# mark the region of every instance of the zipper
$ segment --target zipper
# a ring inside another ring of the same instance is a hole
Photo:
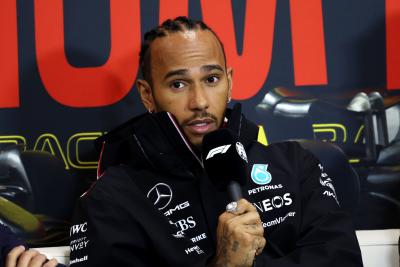
[[[204,172],[204,165],[202,159],[199,158],[196,154],[191,147],[189,143],[186,139],[186,138],[181,131],[175,120],[172,115],[168,112],[167,113],[167,114],[169,117],[174,126],[179,134],[181,138],[184,142],[186,146],[201,166]]]

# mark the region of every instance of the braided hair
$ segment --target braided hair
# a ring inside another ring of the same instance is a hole
[[[139,63],[142,75],[145,80],[151,83],[150,50],[150,46],[155,39],[165,37],[168,33],[172,33],[188,31],[199,30],[207,30],[213,33],[217,39],[222,49],[223,54],[225,63],[226,65],[226,58],[223,44],[219,38],[213,30],[207,26],[204,22],[190,19],[184,16],[180,16],[173,19],[169,19],[163,22],[161,25],[154,28],[144,34],[144,40],[142,44],[139,56]]]

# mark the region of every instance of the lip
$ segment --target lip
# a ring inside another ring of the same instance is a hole
[[[203,134],[208,132],[212,130],[213,126],[215,125],[215,121],[213,119],[207,118],[205,119],[196,119],[186,124],[186,128],[193,134]]]

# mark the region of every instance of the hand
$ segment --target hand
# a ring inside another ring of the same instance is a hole
[[[220,215],[217,230],[217,251],[213,262],[213,266],[253,266],[254,256],[261,254],[266,242],[265,238],[263,237],[264,231],[260,217],[255,207],[245,199],[240,199],[238,203],[237,211],[235,213],[225,212]]]
[[[46,256],[33,249],[26,250],[24,246],[19,246],[14,248],[7,254],[5,267],[54,267],[59,263],[54,259],[48,261]]]

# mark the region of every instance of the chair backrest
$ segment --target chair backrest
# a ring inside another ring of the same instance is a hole
[[[20,237],[29,241],[29,245],[38,246],[44,246],[65,245],[68,239],[69,229],[69,224],[76,201],[82,191],[82,183],[79,178],[73,175],[67,170],[61,160],[49,153],[40,151],[21,151],[17,147],[0,151],[0,199],[2,211],[0,214],[0,221],[10,227],[11,230]]]
[[[375,136],[371,110],[361,111],[355,111],[347,109],[321,101],[315,101],[311,106],[309,112],[310,119],[313,123],[313,127],[322,126],[321,130],[323,133],[331,128],[337,128],[337,137],[332,138],[327,140],[334,143],[344,151],[349,158],[362,160],[364,162],[375,162],[377,157],[377,150],[375,142]],[[315,139],[325,139],[322,135],[318,135]],[[339,137],[339,131],[341,134]]]
[[[65,169],[65,166],[61,160],[55,156],[47,152],[37,151],[25,151],[21,153],[21,160],[32,188],[35,204],[33,212],[37,214],[45,214],[59,219],[68,220],[71,218],[75,203],[75,202],[79,197],[82,185],[79,179],[69,171]]]
[[[384,99],[380,93],[378,92],[373,92],[368,95],[369,100],[371,104],[371,110],[376,122],[376,143],[384,147],[389,144],[388,129],[386,114],[386,109],[384,103]]]
[[[274,88],[266,94],[262,101],[256,107],[256,112],[260,117],[259,122],[267,126],[269,140],[273,142],[289,139],[309,139],[328,140],[339,146],[351,159],[368,164],[376,162],[381,148],[384,148],[388,143],[388,130],[384,103],[383,98],[378,92],[373,92],[368,95],[362,92],[355,95],[351,100],[349,104],[345,104],[343,99],[330,100],[329,98],[322,99],[318,96],[316,97],[283,88]]]
[[[339,147],[331,143],[314,140],[300,140],[299,142],[302,147],[308,150],[316,156],[324,167],[324,169],[332,179],[334,184],[339,202],[342,208],[352,214],[355,212],[359,200],[360,188],[359,176],[348,161],[347,157]]]

